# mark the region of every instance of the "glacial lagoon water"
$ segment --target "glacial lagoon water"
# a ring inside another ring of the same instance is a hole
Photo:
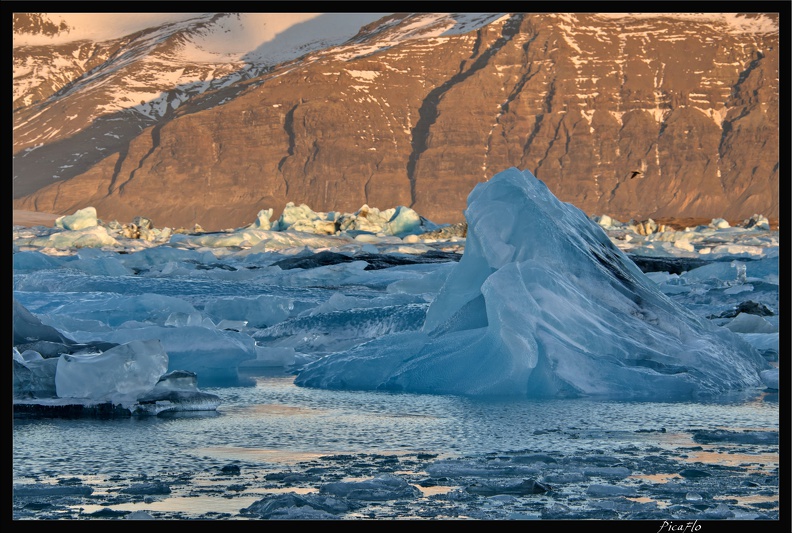
[[[13,462],[15,487],[30,483],[77,484],[93,487],[93,495],[58,506],[36,508],[36,499],[15,499],[15,518],[80,518],[109,509],[121,514],[143,509],[155,518],[251,518],[240,511],[266,496],[285,492],[312,493],[328,482],[370,477],[394,471],[423,490],[422,497],[403,504],[399,511],[380,505],[369,511],[374,518],[449,517],[449,504],[458,514],[452,518],[612,518],[611,511],[602,507],[616,496],[590,497],[591,486],[624,486],[632,498],[617,497],[622,516],[729,518],[778,518],[778,452],[779,406],[777,395],[764,392],[703,403],[622,402],[569,399],[555,400],[490,401],[449,396],[325,390],[295,387],[292,375],[255,376],[253,386],[204,389],[223,398],[217,413],[117,419],[18,419],[14,421]],[[522,495],[502,502],[482,495],[477,501],[448,502],[448,496],[473,483],[527,477],[542,480],[553,488],[549,495]],[[124,498],[123,490],[154,480],[169,485],[169,493]],[[223,476],[224,468],[239,466],[238,474]],[[686,469],[702,473],[700,478],[683,476]]]
[[[778,391],[761,387],[726,396],[692,401],[664,401],[661,389],[652,402],[584,399],[489,399],[460,396],[306,388],[294,385],[294,376],[283,368],[244,376],[244,386],[208,387],[198,375],[198,387],[221,398],[217,411],[124,418],[15,418],[13,422],[13,519],[24,520],[141,518],[146,519],[522,519],[685,520],[779,520],[780,409]],[[314,358],[377,338],[393,329],[413,331],[454,263],[425,263],[366,270],[362,261],[283,271],[272,262],[306,253],[301,249],[254,254],[245,246],[175,249],[74,250],[45,257],[29,242],[14,250],[14,298],[33,314],[80,342],[121,340],[172,327],[184,346],[198,350],[205,348],[179,328],[196,320],[213,332],[223,318],[235,323],[242,309],[253,318],[244,331],[261,346],[288,347]],[[705,266],[678,274],[661,271],[647,274],[667,297],[720,326],[732,326],[778,367],[779,353],[778,233],[705,229],[695,232],[708,252],[737,238],[750,243],[710,255]],[[640,256],[658,256],[656,243],[619,229],[614,238]],[[432,244],[437,251],[462,252],[463,242]],[[362,251],[387,253],[392,243],[382,241]],[[772,315],[733,314],[737,308],[772,311]],[[382,328],[381,317],[396,312],[401,319]]]

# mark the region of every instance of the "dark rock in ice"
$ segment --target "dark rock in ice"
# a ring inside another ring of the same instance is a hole
[[[744,444],[756,444],[777,445],[779,442],[779,436],[777,431],[747,431],[711,430],[693,430],[693,441],[705,444],[721,442]]]
[[[476,482],[466,486],[464,489],[471,493],[484,496],[490,496],[502,494],[511,495],[523,495],[540,494],[552,490],[550,486],[544,483],[531,479],[526,479],[518,483],[502,483],[488,482],[486,483]]]
[[[99,510],[92,513],[85,513],[89,516],[96,518],[115,518],[124,517],[130,514],[130,511],[120,511],[109,508],[104,508]]]
[[[277,261],[273,265],[285,270],[298,268],[307,269],[356,261],[364,261],[369,264],[363,270],[377,270],[404,265],[458,261],[463,256],[457,253],[431,250],[423,254],[381,254],[363,253],[352,256],[328,251],[323,251],[307,255],[302,254]]]
[[[241,471],[239,465],[233,464],[228,464],[230,465],[226,465],[221,468],[221,472],[226,475],[240,475]]]
[[[237,269],[235,267],[221,263],[196,263],[195,270],[208,270],[219,269],[229,271],[236,271]]]
[[[653,272],[667,272],[670,274],[679,274],[699,267],[709,263],[704,259],[692,258],[657,257],[643,256],[628,253],[626,254],[644,273]]]
[[[128,418],[132,414],[129,408],[109,402],[99,403],[85,402],[81,403],[74,399],[55,399],[60,401],[47,402],[43,399],[25,400],[14,400],[13,413],[15,418],[96,418],[100,419],[121,418]]]
[[[707,318],[713,319],[720,318],[733,318],[742,313],[763,316],[774,316],[775,314],[770,308],[763,304],[748,300],[739,304],[739,305],[730,310],[725,311],[717,315],[712,315]]]
[[[687,468],[679,472],[679,475],[687,479],[693,479],[712,476],[711,474],[704,470],[691,468]]]
[[[323,485],[320,489],[320,494],[366,501],[381,501],[418,498],[421,494],[420,490],[409,484],[403,479],[397,476],[389,474],[385,474],[368,480],[357,482],[334,482]]]
[[[376,270],[388,268],[395,266],[431,263],[458,262],[463,255],[453,252],[436,251],[432,250],[421,254],[359,254],[355,256],[355,260],[364,260],[369,264],[363,270]]]
[[[170,485],[160,482],[152,482],[150,483],[141,483],[135,484],[120,490],[120,493],[132,495],[166,495],[171,493]]]
[[[458,237],[465,238],[467,235],[467,231],[468,227],[467,222],[460,222],[462,223],[451,224],[437,229],[425,232],[422,234],[418,235],[419,239],[424,240],[434,239],[435,240],[447,240],[453,237]]]
[[[273,263],[273,266],[277,266],[284,270],[288,270],[298,268],[303,269],[307,269],[355,261],[356,259],[347,255],[328,251],[322,251],[305,256],[301,255],[284,259]]]

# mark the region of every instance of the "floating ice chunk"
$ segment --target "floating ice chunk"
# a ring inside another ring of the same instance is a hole
[[[426,312],[426,304],[409,304],[358,309],[346,309],[293,318],[257,332],[254,337],[262,343],[269,345],[288,346],[302,352],[333,352],[349,348],[367,340],[380,337],[389,333],[405,331],[414,331],[419,329]]]
[[[14,346],[13,351],[13,398],[52,398],[56,396],[55,375],[58,358],[44,358],[37,352],[33,350],[26,350],[20,354]]]
[[[84,332],[80,340],[92,340],[98,338],[102,340],[121,344],[137,339],[146,339],[159,340],[167,353],[170,371],[179,369],[197,373],[201,386],[236,386],[240,384],[237,368],[242,361],[256,358],[255,341],[247,334],[198,326],[167,327],[159,326],[124,329],[95,333]]]
[[[199,247],[215,248],[226,247],[238,247],[244,243],[247,246],[253,246],[270,237],[271,232],[260,229],[251,228],[247,228],[236,231],[185,236],[181,236],[174,240],[177,236],[171,237],[171,243],[176,242]]]
[[[155,415],[168,411],[215,411],[220,403],[220,398],[216,395],[200,391],[197,386],[197,375],[191,371],[175,370],[161,376],[151,391],[138,398],[138,404],[135,408],[135,413]]]
[[[68,230],[79,230],[98,225],[97,212],[94,207],[87,207],[77,211],[71,215],[58,217],[54,222],[55,227],[62,228]]]
[[[223,319],[215,326],[219,329],[224,330],[238,331],[242,331],[247,328],[247,321],[243,320],[231,320]]]
[[[779,386],[779,368],[773,368],[771,369],[765,370],[760,373],[761,378],[763,383],[765,384],[767,388],[772,389],[778,390]]]
[[[447,279],[449,274],[456,264],[450,262],[445,264],[437,266],[433,266],[428,272],[425,269],[417,270],[422,267],[415,266],[414,269],[420,275],[395,281],[387,286],[387,292],[392,293],[423,294],[437,294]]]
[[[359,508],[361,504],[330,496],[315,494],[298,494],[292,492],[280,494],[271,494],[240,510],[243,515],[255,516],[262,519],[293,520],[324,520],[339,519],[338,515]]]
[[[170,296],[149,293],[145,294],[128,296],[119,294],[112,294],[105,298],[93,300],[76,301],[65,305],[61,308],[58,316],[50,317],[50,322],[60,326],[62,331],[73,331],[69,324],[77,325],[73,320],[94,321],[98,324],[105,324],[114,328],[131,320],[163,325],[173,313],[182,313],[186,315],[196,313],[195,308],[189,303],[182,299]]]
[[[15,497],[26,496],[32,496],[44,498],[56,496],[88,496],[92,494],[94,489],[89,486],[80,484],[76,485],[66,484],[62,485],[44,484],[35,483],[33,484],[15,484],[13,487],[13,493]]]
[[[762,256],[765,252],[764,247],[760,246],[733,244],[726,244],[715,246],[711,249],[710,253],[714,255],[722,255],[737,256],[741,255],[754,256]]]
[[[69,340],[53,327],[42,323],[40,319],[34,315],[19,302],[14,297],[12,314],[13,340],[14,345],[40,340],[66,344]]]
[[[117,254],[105,252],[94,248],[83,248],[77,254],[77,258],[69,262],[68,267],[98,276],[123,276],[132,275],[133,271],[125,266],[119,259]]]
[[[204,317],[197,311],[189,313],[181,312],[177,312],[170,313],[164,323],[165,326],[181,327],[188,326],[200,326],[204,325]]]
[[[395,208],[394,213],[384,228],[385,233],[402,237],[408,235],[422,232],[420,215],[409,207],[399,206]]]
[[[25,251],[13,253],[12,268],[15,273],[30,272],[39,270],[59,268],[65,262],[63,257],[55,257],[36,251]]]
[[[330,216],[326,213],[322,214],[315,212],[308,206],[304,204],[295,207],[294,202],[289,202],[284,208],[281,215],[276,223],[272,225],[272,229],[276,231],[290,230],[294,231],[332,235],[336,230],[335,222],[332,215]]]
[[[225,297],[213,299],[205,305],[205,313],[217,321],[224,320],[245,321],[252,327],[260,328],[270,326],[287,319],[294,308],[293,300],[270,295],[261,295],[253,298],[245,297]]]
[[[336,482],[328,483],[320,487],[320,495],[330,495],[351,500],[374,501],[380,501],[412,499],[419,497],[422,493],[419,489],[407,483],[403,478],[390,474],[384,474],[374,478],[362,481]]]
[[[741,333],[738,335],[755,348],[767,359],[773,361],[777,361],[779,356],[779,333]]]
[[[740,313],[730,322],[724,326],[735,333],[774,333],[778,332],[778,327],[773,325],[763,318],[754,314],[744,313]]]
[[[120,260],[127,268],[138,271],[146,270],[156,267],[162,270],[162,266],[172,263],[209,264],[216,260],[216,257],[209,251],[200,252],[196,250],[185,249],[168,246],[160,246],[158,247],[144,249],[131,254],[127,254],[120,256]]]
[[[442,394],[546,396],[559,397],[584,395],[627,398],[664,399],[709,394],[759,386],[759,371],[769,367],[756,350],[725,328],[719,328],[669,300],[610,240],[601,228],[575,207],[558,201],[533,174],[512,169],[497,174],[488,182],[477,185],[468,198],[466,250],[428,310],[422,332],[387,335],[347,351],[330,355],[305,366],[294,381],[297,385],[333,388],[379,389]]]
[[[61,355],[58,361],[55,377],[57,395],[61,398],[78,398],[119,403],[127,403],[152,390],[159,379],[167,371],[169,357],[158,340],[140,341],[136,340],[125,344],[117,346],[99,354],[83,354]]]
[[[758,230],[770,230],[769,220],[764,215],[758,214],[754,214],[753,216],[743,222],[743,227],[748,228],[752,228]]]
[[[688,238],[679,238],[674,241],[674,247],[683,250],[691,252],[695,252],[695,248],[690,242]]]
[[[712,219],[711,223],[709,225],[714,228],[719,229],[726,229],[731,227],[729,223],[725,219],[719,218],[714,218],[716,219]]]
[[[614,221],[610,216],[606,215],[602,215],[594,218],[592,220],[602,227],[607,229],[611,229],[614,225]]]
[[[351,238],[345,236],[325,235],[318,235],[295,231],[275,231],[253,230],[249,229],[230,234],[226,237],[214,236],[192,236],[181,241],[187,244],[194,245],[218,247],[219,246],[237,246],[243,242],[247,242],[249,249],[235,254],[240,257],[244,257],[248,255],[276,251],[301,250],[307,248],[315,250],[325,248],[339,248],[352,242]]]
[[[265,210],[263,209],[258,212],[256,221],[255,221],[249,226],[254,229],[269,230],[271,229],[272,224],[270,220],[273,214],[273,210],[274,209],[270,208]]]
[[[682,273],[680,277],[688,282],[693,283],[707,281],[724,282],[732,285],[746,282],[746,267],[744,262],[740,261],[725,262],[723,261],[715,261]]]
[[[45,237],[34,238],[29,241],[29,245],[45,248],[65,249],[94,247],[97,248],[108,246],[109,247],[119,246],[118,241],[110,235],[104,226],[94,226],[76,230],[66,230],[51,234]]]
[[[637,490],[632,487],[625,487],[616,485],[594,484],[590,484],[586,490],[586,494],[591,497],[612,497],[619,496],[632,497],[637,496]]]
[[[293,347],[278,347],[256,346],[256,351],[257,355],[256,359],[243,361],[238,368],[246,370],[267,369],[275,367],[288,367],[294,364],[296,359],[296,353]]]

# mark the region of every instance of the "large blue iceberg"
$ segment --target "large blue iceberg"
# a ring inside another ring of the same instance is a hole
[[[757,351],[729,330],[702,319],[670,300],[613,244],[603,230],[575,206],[561,202],[530,172],[511,168],[476,186],[469,196],[465,216],[469,224],[465,252],[429,308],[422,330],[387,335],[344,352],[331,354],[305,366],[294,381],[301,386],[336,389],[382,390],[479,396],[568,397],[589,396],[628,399],[666,400],[696,397],[761,387],[760,372],[770,367]]]

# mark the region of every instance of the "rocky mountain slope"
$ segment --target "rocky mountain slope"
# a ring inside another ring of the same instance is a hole
[[[529,169],[559,197],[591,214],[608,214],[621,220],[655,217],[721,217],[737,220],[759,213],[779,217],[779,31],[777,14],[409,14],[345,16],[356,31],[327,33],[345,14],[304,19],[258,46],[229,55],[212,52],[212,42],[253,29],[251,14],[198,14],[111,39],[25,44],[24,35],[61,34],[70,28],[42,14],[15,14],[14,81],[14,208],[68,214],[91,204],[103,219],[125,221],[142,214],[159,226],[202,226],[206,229],[234,228],[252,221],[259,209],[274,208],[276,217],[287,202],[304,203],[316,210],[353,212],[364,204],[383,208],[406,205],[437,223],[462,221],[466,198],[473,186],[507,167]]]

